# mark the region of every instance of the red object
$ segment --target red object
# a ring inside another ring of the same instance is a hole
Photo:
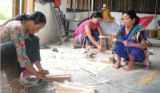
[[[56,8],[60,8],[61,2],[61,0],[53,0],[54,4]]]
[[[153,16],[143,16],[145,17],[141,17],[140,20],[139,24],[145,27],[147,27],[153,19],[155,17]]]

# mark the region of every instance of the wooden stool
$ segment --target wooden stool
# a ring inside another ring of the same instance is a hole
[[[113,40],[117,37],[113,34],[110,34],[109,37],[109,48],[111,49],[113,46],[113,42],[116,40]]]
[[[103,50],[109,49],[109,36],[107,35],[103,35],[99,36],[100,40],[100,44]]]
[[[110,49],[113,47],[113,42],[115,38],[115,35],[102,35],[98,38],[100,38],[100,45],[101,45],[103,50]]]

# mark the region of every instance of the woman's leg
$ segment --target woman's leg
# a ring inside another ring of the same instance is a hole
[[[76,41],[73,37],[72,44],[73,48],[76,48]]]
[[[144,60],[144,64],[146,68],[149,68],[150,63],[149,62],[149,52],[147,48],[146,50],[144,50],[145,59]]]
[[[133,57],[130,53],[129,55],[129,59],[127,68],[123,68],[128,71],[133,69],[134,67],[134,55]]]
[[[145,56],[144,51],[138,48],[135,48],[131,47],[133,48],[128,48],[128,53],[129,59],[128,66],[126,70],[132,70],[134,67],[134,62],[136,61],[140,62],[144,62],[145,58]]]
[[[120,68],[121,63],[121,59],[117,54],[113,54],[113,56],[116,62],[114,63],[113,67],[117,69]]]
[[[84,43],[83,36],[81,33],[80,35],[78,35],[74,37],[73,38],[72,42],[73,48],[83,48],[84,47]]]
[[[6,42],[8,43],[4,43],[0,45],[1,49],[1,64],[2,68],[1,69],[6,75],[7,80],[12,89],[17,90],[19,90],[23,88],[24,87],[20,84],[19,79],[21,71],[20,65],[19,64],[17,60],[17,55],[16,57],[17,53],[16,55],[16,49],[13,43],[11,42]]]
[[[113,51],[114,54],[117,54],[113,56],[115,57],[117,64],[116,65],[118,66],[115,66],[119,68],[121,65],[121,61],[124,61],[121,59],[128,59],[128,54],[126,50],[127,48],[120,42],[115,42],[115,46],[112,51]]]

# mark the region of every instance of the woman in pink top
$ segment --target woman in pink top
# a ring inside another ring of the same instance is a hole
[[[99,42],[99,37],[101,33],[102,35],[102,31],[101,28],[99,24],[99,18],[101,18],[102,17],[100,13],[98,12],[94,13],[93,13],[89,19],[84,21],[85,22],[83,22],[78,26],[73,34],[73,46],[75,49],[78,45],[79,43],[80,45],[80,47],[86,47],[84,48],[89,47],[93,47],[101,50],[101,46]]]

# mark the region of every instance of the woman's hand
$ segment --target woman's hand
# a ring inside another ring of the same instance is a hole
[[[124,46],[130,47],[134,47],[144,49],[145,49],[149,46],[144,42],[138,43],[132,43],[125,40],[126,41],[121,42],[125,45]]]
[[[36,78],[39,79],[45,79],[46,76],[44,74],[37,72],[36,74]]]
[[[36,71],[32,64],[27,64],[25,67],[27,71],[28,72],[33,75],[34,75],[39,79],[45,79],[45,75],[47,74],[38,73],[40,72]]]
[[[121,42],[125,45],[123,46],[132,47],[138,47],[139,45],[135,43],[128,42],[127,40]]]
[[[39,73],[46,75],[50,73],[48,72],[50,71],[42,69],[38,71],[40,72]]]
[[[124,44],[124,46],[128,46],[128,41],[126,40],[121,42]]]
[[[149,47],[148,46],[146,43],[141,43],[140,46],[141,49],[145,49]]]

